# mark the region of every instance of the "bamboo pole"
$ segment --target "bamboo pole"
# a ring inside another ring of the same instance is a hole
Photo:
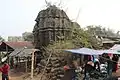
[[[52,54],[51,52],[49,56],[46,64],[42,74],[41,75],[40,80],[42,80],[42,78],[44,74],[48,64],[52,55]]]
[[[31,69],[31,80],[33,80],[33,76],[34,68],[34,54],[35,50],[33,50],[32,54],[32,58]]]
[[[8,50],[8,46],[6,44],[6,48],[7,58],[8,60],[7,61],[9,65],[9,59]]]
[[[37,62],[36,58],[37,60],[36,55],[35,53],[34,58],[35,58],[34,61],[34,66],[36,69],[36,60]]]

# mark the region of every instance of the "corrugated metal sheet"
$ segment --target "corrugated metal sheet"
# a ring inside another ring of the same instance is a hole
[[[30,49],[34,48],[33,44],[31,43],[33,42],[24,41],[22,42],[5,42],[6,44],[15,49],[20,49],[24,47],[26,47]]]
[[[8,56],[14,56],[23,57],[27,57],[32,55],[30,54],[34,51],[41,51],[38,49],[26,49],[22,48],[24,49],[16,49]]]
[[[21,49],[26,47],[28,49],[33,49],[34,47],[32,43],[33,42],[29,42],[25,41],[23,42],[0,42],[0,51],[14,51],[16,49]]]

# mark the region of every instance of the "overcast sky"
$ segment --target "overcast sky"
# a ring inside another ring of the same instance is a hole
[[[104,27],[110,28],[116,31],[120,30],[120,0],[61,0],[61,6],[59,6],[60,8],[65,10],[65,11],[70,18],[71,20],[76,21],[82,26],[80,27],[84,27],[88,25],[100,25]],[[45,0],[0,0],[0,35],[5,38],[8,36],[21,36],[22,33],[26,31],[32,32],[35,22],[35,18],[36,18],[39,11],[46,8]],[[47,1],[57,5],[60,3],[60,0],[47,0]],[[78,16],[78,18],[76,18],[77,16]],[[78,15],[78,14],[79,12],[79,16]]]

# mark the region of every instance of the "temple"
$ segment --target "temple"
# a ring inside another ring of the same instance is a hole
[[[50,6],[46,9],[39,12],[37,18],[35,19],[36,23],[33,30],[34,40],[35,46],[36,48],[40,48],[42,46],[46,46],[50,43],[54,41],[60,40],[62,39],[66,39],[69,35],[70,37],[70,30],[72,23],[66,14],[63,10],[61,10],[55,6],[53,5],[54,6]]]

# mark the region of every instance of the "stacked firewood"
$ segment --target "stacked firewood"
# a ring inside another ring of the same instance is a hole
[[[55,57],[53,57],[52,59],[51,57],[52,68],[51,69],[52,79],[50,80],[61,80],[61,79],[64,75],[63,66],[63,62],[61,62],[65,60]]]
[[[55,57],[52,56],[46,68],[45,75],[46,73],[49,77],[48,76],[49,80],[61,80],[61,79],[64,75],[64,69],[63,71],[64,62],[64,58],[56,57]],[[42,60],[43,67],[44,65],[45,67],[46,60]]]

